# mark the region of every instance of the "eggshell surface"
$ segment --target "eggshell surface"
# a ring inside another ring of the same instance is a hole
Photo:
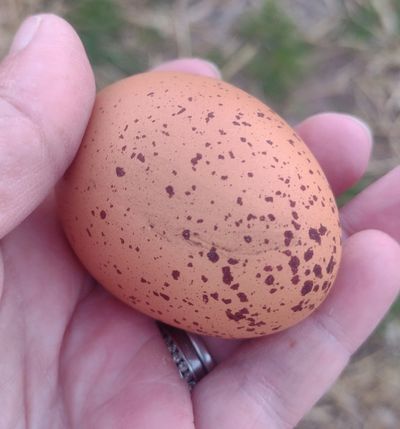
[[[318,163],[293,129],[263,103],[246,93],[222,81],[189,74],[166,72],[150,72],[125,79],[106,88],[98,94],[92,116],[77,157],[60,184],[58,192],[59,215],[67,237],[78,258],[99,283],[124,302],[147,315],[188,331],[227,338],[255,337],[282,330],[300,321],[316,309],[325,298],[336,276],[341,254],[340,229],[336,204],[328,183]]]

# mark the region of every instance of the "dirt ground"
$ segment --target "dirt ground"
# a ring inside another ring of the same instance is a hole
[[[280,0],[280,4],[293,21],[303,37],[313,48],[306,75],[284,100],[276,101],[271,105],[290,122],[295,123],[310,114],[325,110],[333,110],[357,114],[371,125],[376,140],[373,155],[364,184],[378,178],[400,163],[400,17],[394,15],[395,0]],[[140,59],[130,71],[154,65],[164,60],[178,56],[210,56],[217,51],[224,78],[268,101],[268,96],[261,91],[260,83],[250,77],[246,71],[248,65],[259,53],[257,46],[238,36],[237,23],[243,15],[259,8],[262,1],[246,0],[179,0],[175,1],[139,0],[109,0],[123,11],[125,22],[122,38],[118,42],[126,52],[135,52]],[[358,352],[340,378],[298,426],[299,429],[396,429],[400,428],[400,310],[390,315]],[[20,0],[0,0],[0,58],[6,53],[13,33],[24,16],[30,13],[46,10],[65,15],[71,12],[76,2],[72,1]],[[366,40],[341,38],[339,33],[346,16],[365,4],[373,6],[377,12],[377,24],[372,25],[366,20],[366,26],[372,29]],[[105,61],[95,65],[96,78],[99,88],[127,74],[126,62],[118,60],[120,65]],[[131,30],[145,31],[150,48],[142,41],[136,45],[131,36]]]

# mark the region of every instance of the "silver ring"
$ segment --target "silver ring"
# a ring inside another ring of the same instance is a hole
[[[213,359],[200,336],[182,330],[159,322],[158,325],[170,353],[179,371],[181,378],[185,380],[191,389],[206,375],[215,367],[215,363]]]

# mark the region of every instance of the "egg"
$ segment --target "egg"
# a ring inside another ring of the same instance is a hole
[[[192,332],[225,338],[249,338],[273,333],[292,326],[314,311],[326,297],[336,276],[341,254],[341,238],[337,207],[327,180],[315,158],[297,134],[285,121],[259,100],[237,88],[220,80],[190,74],[167,72],[149,72],[124,79],[109,86],[98,94],[90,121],[77,156],[58,187],[58,212],[67,238],[80,261],[99,283],[119,299],[135,309],[163,322]]]

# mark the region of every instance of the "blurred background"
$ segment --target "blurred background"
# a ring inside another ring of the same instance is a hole
[[[371,125],[375,140],[374,152],[367,174],[354,188],[339,197],[339,204],[343,204],[369,184],[400,163],[400,0],[142,0],[0,0],[0,58],[5,55],[14,32],[24,17],[33,13],[47,11],[62,15],[74,25],[83,41],[95,71],[98,88],[128,75],[142,71],[165,60],[185,56],[203,57],[214,62],[221,68],[224,79],[261,98],[292,124],[322,110],[334,110],[357,115]],[[400,299],[387,317],[356,355],[339,380],[299,425],[300,429],[327,428],[400,429]]]

